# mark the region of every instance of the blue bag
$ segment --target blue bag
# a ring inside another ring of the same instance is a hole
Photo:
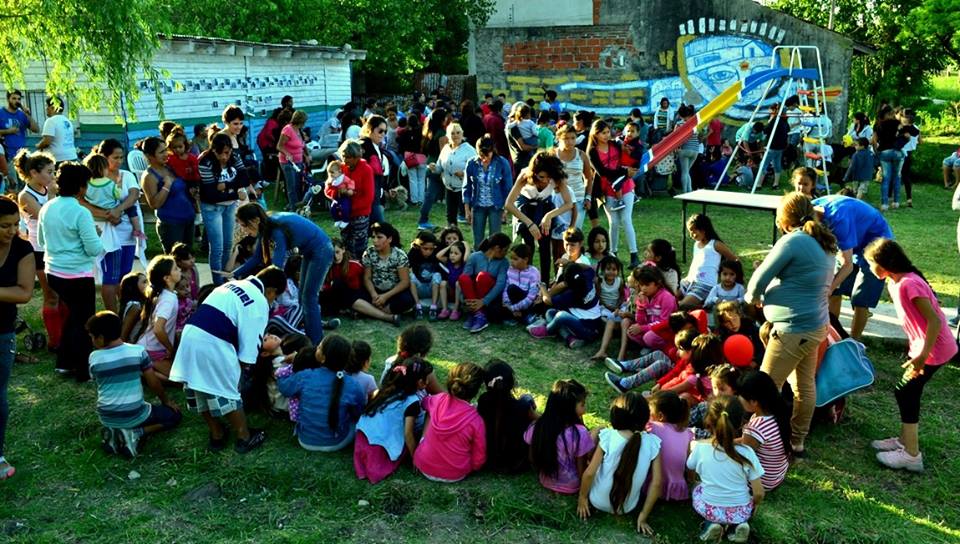
[[[837,342],[827,348],[816,374],[816,407],[822,407],[851,393],[870,386],[875,382],[875,370],[870,360],[865,356],[865,346],[851,337]]]

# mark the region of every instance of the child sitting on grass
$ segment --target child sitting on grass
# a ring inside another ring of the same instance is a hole
[[[610,358],[604,358],[604,363],[611,372],[605,372],[605,381],[621,394],[664,376],[679,364],[688,364],[692,351],[693,340],[700,334],[696,329],[685,329],[677,333],[674,340],[676,349],[666,352],[659,350],[652,351],[638,358],[621,362]],[[635,372],[631,376],[619,377],[625,372]]]
[[[554,381],[543,414],[524,432],[524,441],[530,445],[530,456],[533,466],[538,471],[540,484],[549,490],[562,494],[575,494],[579,491],[581,478],[589,462],[589,456],[595,448],[596,435],[590,432],[582,421],[586,410],[585,403],[589,392],[582,384],[572,379]]]
[[[540,272],[530,264],[532,253],[530,247],[523,244],[519,244],[512,247],[509,255],[510,267],[507,272],[506,283],[501,300],[506,320],[522,322],[525,326],[533,317],[531,311],[539,293]]]
[[[422,403],[427,419],[423,437],[414,455],[414,465],[424,476],[433,481],[450,483],[462,480],[470,474],[482,468],[486,461],[486,433],[484,421],[470,401],[476,396],[483,384],[484,370],[471,363],[461,363],[454,367],[448,375],[447,392],[429,396]]]
[[[373,376],[367,372],[370,368],[372,352],[371,346],[366,342],[361,340],[357,340],[352,343],[352,348],[350,360],[346,368],[347,374],[356,380],[362,387],[368,399],[372,398],[377,389],[377,383]]]
[[[661,271],[656,266],[646,265],[634,270],[631,274],[631,286],[635,286],[637,290],[637,296],[635,300],[636,311],[633,318],[625,317],[621,325],[621,343],[618,359],[625,360],[628,346],[631,342],[638,344],[642,347],[657,351],[669,345],[657,333],[652,330],[658,323],[668,320],[669,316],[678,309],[677,299],[674,293],[665,286],[665,280]]]
[[[737,391],[744,409],[753,415],[744,428],[742,437],[736,441],[753,449],[756,453],[764,472],[761,482],[765,491],[771,491],[783,482],[788,468],[792,451],[790,444],[791,432],[790,419],[791,415],[781,394],[770,376],[760,371],[755,371],[744,376],[739,380]]]
[[[477,409],[485,424],[487,439],[487,457],[486,468],[497,472],[516,473],[526,470],[529,466],[529,450],[524,441],[523,436],[530,423],[537,418],[535,401],[531,395],[526,394],[516,399],[513,393],[516,383],[513,368],[507,363],[499,359],[491,359],[485,369],[485,379],[486,391],[478,398]]]
[[[685,477],[686,461],[693,435],[687,426],[689,417],[689,405],[673,392],[659,392],[649,398],[651,420],[647,427],[647,431],[661,439],[661,456],[663,475],[663,486],[661,496],[668,501],[686,501],[689,497],[689,489]]]
[[[626,286],[623,277],[623,266],[621,261],[613,256],[607,256],[602,258],[596,266],[598,273],[597,286],[600,294],[601,318],[604,323],[604,331],[598,351],[590,358],[594,360],[604,359],[614,333],[620,326],[623,319],[631,315],[628,310],[630,291]]]
[[[615,398],[610,410],[611,427],[600,431],[597,447],[590,464],[583,475],[578,502],[578,513],[582,520],[590,516],[590,505],[599,510],[614,514],[625,514],[634,510],[639,504],[644,485],[649,475],[649,481],[642,507],[639,512],[636,524],[637,531],[646,535],[652,535],[653,531],[647,520],[661,492],[663,473],[660,454],[661,444],[660,438],[645,431],[650,415],[648,403],[639,393],[628,393]]]
[[[159,377],[153,371],[152,362],[144,348],[137,345],[125,343],[121,340],[121,320],[114,312],[100,311],[88,320],[86,328],[95,349],[89,356],[90,374],[97,387],[97,409],[99,418],[103,426],[103,447],[109,454],[125,452],[131,456],[137,456],[140,438],[160,431],[172,429],[180,423],[182,416],[179,406],[168,397]],[[162,404],[152,405],[144,400],[141,379],[156,395]]]

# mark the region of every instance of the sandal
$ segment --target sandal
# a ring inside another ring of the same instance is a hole
[[[16,469],[9,462],[5,461],[2,463],[0,463],[0,481],[8,479],[14,476],[16,472]]]

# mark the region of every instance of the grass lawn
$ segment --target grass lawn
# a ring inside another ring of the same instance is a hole
[[[49,357],[37,365],[15,365],[10,388],[11,415],[6,452],[19,474],[0,485],[0,541],[17,543],[76,542],[621,542],[635,539],[634,518],[596,514],[585,523],[575,517],[575,499],[553,495],[542,488],[533,474],[509,477],[480,474],[454,486],[429,482],[406,467],[376,487],[354,478],[351,450],[334,454],[309,453],[296,446],[289,423],[252,415],[253,424],[267,427],[269,440],[261,450],[247,455],[206,452],[206,428],[198,417],[188,413],[181,428],[146,442],[143,453],[134,461],[104,455],[100,449],[94,387],[62,380],[53,374]],[[958,423],[960,372],[955,364],[943,369],[927,388],[921,436],[927,471],[919,475],[884,470],[876,463],[868,441],[898,432],[897,410],[891,391],[898,377],[904,350],[874,343],[868,349],[879,373],[876,386],[849,399],[846,420],[838,426],[815,429],[807,444],[810,456],[792,467],[783,486],[769,495],[752,521],[754,542],[802,543],[813,542],[960,542],[960,508],[954,488],[960,474]],[[473,337],[453,323],[435,324],[435,347],[430,357],[443,381],[449,367],[463,360],[484,363],[494,356],[508,360],[517,371],[520,391],[534,393],[541,408],[553,379],[572,376],[589,386],[587,425],[604,425],[613,392],[602,380],[602,368],[584,361],[595,347],[572,351],[553,340],[534,341],[521,329],[494,327]],[[955,213],[950,210],[950,193],[933,184],[915,188],[915,208],[889,214],[896,235],[948,305],[955,305],[960,284],[956,272]],[[747,268],[769,248],[772,218],[766,214],[715,208],[710,211],[724,240],[742,256]],[[635,212],[640,244],[660,236],[680,246],[680,206],[670,198],[640,200]],[[695,540],[699,520],[688,503],[657,505],[650,521],[657,533],[655,542],[689,542]],[[372,342],[375,362],[392,354],[398,328],[370,321],[347,321],[338,333]],[[388,212],[399,226],[406,244],[414,233],[416,214]],[[37,299],[21,311],[37,325]],[[442,215],[441,204],[432,215],[438,221]]]

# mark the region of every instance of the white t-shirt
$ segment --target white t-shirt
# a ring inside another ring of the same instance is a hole
[[[760,478],[765,473],[753,449],[741,444],[735,445],[735,449],[749,461],[750,466],[744,466],[728,457],[722,449],[716,449],[710,441],[696,441],[691,444],[691,453],[687,460],[687,468],[697,472],[701,480],[702,498],[708,505],[722,507],[734,507],[748,504],[751,500],[749,482]]]
[[[176,325],[178,309],[178,299],[176,293],[166,288],[159,296],[145,331],[138,341],[138,344],[142,346],[149,352],[166,350],[166,347],[158,340],[154,331],[154,326],[159,319],[166,319],[164,329],[170,342],[173,343],[175,339]]]
[[[74,140],[74,125],[67,117],[61,114],[58,114],[46,119],[42,129],[42,135],[52,137],[52,142],[48,149],[58,162],[77,159],[77,153]]]
[[[606,428],[600,431],[598,439],[598,446],[603,450],[604,454],[601,465],[594,480],[589,493],[590,503],[599,510],[609,513],[613,513],[613,507],[610,501],[610,493],[613,485],[614,475],[619,465],[622,453],[628,442],[629,438],[624,436],[620,431],[610,428]],[[659,454],[661,446],[661,439],[653,434],[642,432],[640,449],[629,492],[622,506],[622,511],[626,513],[631,512],[638,504],[642,489],[652,463]]]

